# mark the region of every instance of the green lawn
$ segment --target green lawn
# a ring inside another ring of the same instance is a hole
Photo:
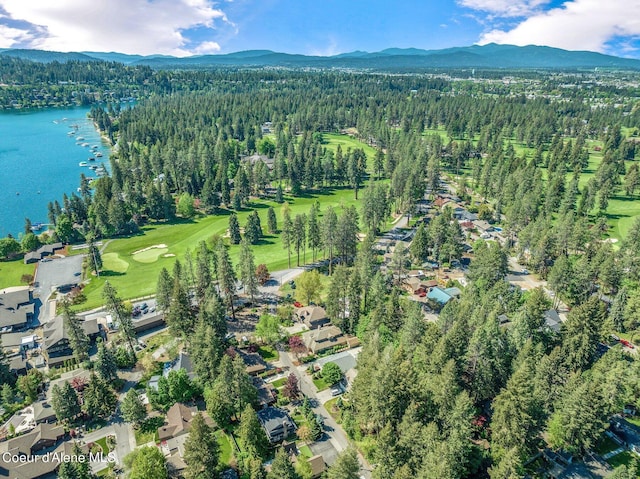
[[[158,442],[157,428],[161,427],[164,423],[164,417],[160,416],[156,416],[158,417],[149,418],[145,420],[138,429],[135,429],[134,435],[135,433],[136,445],[139,446],[151,442]]]
[[[144,233],[137,236],[112,240],[108,245],[104,253],[104,269],[99,278],[92,278],[84,291],[87,298],[86,302],[77,307],[82,310],[94,308],[104,303],[101,296],[103,283],[108,279],[123,298],[128,299],[155,293],[156,281],[160,270],[164,267],[171,270],[176,258],[183,258],[187,249],[194,251],[201,240],[209,241],[217,235],[224,235],[228,227],[229,211],[222,210],[220,214],[198,218],[192,221],[177,221],[169,224],[163,223],[151,224],[143,228]],[[319,201],[321,205],[320,215],[329,206],[339,209],[342,205],[347,206],[356,204],[353,190],[346,188],[336,188],[320,194],[308,194],[302,197],[286,198],[289,204],[292,216],[299,213],[307,213],[314,202]],[[257,264],[266,263],[270,271],[288,268],[287,252],[282,247],[280,235],[264,235],[259,244],[254,247]],[[265,232],[267,223],[267,208],[271,206],[275,208],[279,227],[282,219],[281,204],[265,200],[255,200],[250,206],[259,212],[261,223]],[[251,209],[245,209],[238,214],[241,227],[245,224]],[[237,261],[240,247],[232,244],[230,252],[233,263]],[[291,265],[295,267],[297,260],[296,255],[292,252]],[[152,246],[158,246],[142,253],[138,251]],[[311,252],[307,250],[307,261],[311,262]]]
[[[275,381],[271,382],[274,388],[278,389],[282,387],[286,384],[287,380],[286,376]]]
[[[328,383],[321,377],[320,378],[314,379],[313,380],[314,385],[315,385],[319,392],[327,389],[332,385]]]
[[[24,264],[23,259],[18,259],[11,261],[0,261],[0,288],[3,288],[22,285],[21,278],[23,274],[34,275],[35,273],[35,264]]]
[[[108,454],[109,450],[108,446],[107,445],[106,437],[103,437],[103,438],[96,440],[95,443],[99,445],[102,449],[104,454]]]
[[[220,447],[219,462],[221,464],[230,465],[231,461],[233,457],[233,451],[231,443],[229,437],[221,430],[219,430],[215,433]]]
[[[633,462],[634,458],[633,454],[629,451],[625,451],[621,453],[607,460],[607,461],[612,467],[616,468],[622,465],[628,466]]]
[[[298,447],[298,448],[299,451],[301,456],[308,458],[310,458],[314,455],[309,447],[310,446],[305,445],[303,446]]]
[[[260,346],[257,352],[264,360],[268,362],[273,361],[277,361],[279,357],[279,353],[274,347],[270,346]]]

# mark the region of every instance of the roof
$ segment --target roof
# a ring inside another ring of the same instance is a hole
[[[266,383],[263,378],[257,377],[253,377],[252,380],[253,384],[257,391],[260,404],[268,405],[275,402],[274,386],[270,383]]]
[[[44,423],[38,425],[28,433],[10,439],[2,444],[0,452],[10,452],[13,454],[23,454],[29,456],[32,454],[32,448],[40,441],[56,441],[64,436],[64,426]]]
[[[444,305],[452,299],[452,296],[444,290],[439,287],[434,287],[427,293],[427,297],[439,303]]]
[[[327,314],[324,308],[317,306],[307,306],[298,309],[296,313],[301,320],[308,321],[310,322],[315,321],[322,320],[327,318]]]
[[[177,371],[183,369],[186,371],[191,380],[195,375],[189,354],[184,352],[180,352],[178,356],[171,366],[163,371],[163,375],[167,377],[170,371]]]
[[[555,309],[550,309],[544,312],[544,316],[545,322],[545,326],[555,332],[559,332],[561,328],[562,321],[558,313]]]
[[[446,293],[453,297],[457,297],[461,295],[461,291],[459,288],[455,287],[450,287],[452,288],[445,288],[444,291]]]
[[[328,357],[322,358],[316,361],[316,364],[322,367],[328,362],[332,362],[339,366],[343,374],[352,369],[356,368],[356,359],[352,353],[348,351],[346,351],[339,353],[335,354]]]
[[[257,412],[258,419],[269,436],[271,433],[284,428],[284,426],[295,429],[295,424],[286,411],[275,407],[267,407]]]
[[[47,403],[48,402],[43,401],[39,401],[32,404],[33,409],[34,413],[34,418],[36,422],[45,421],[51,418],[55,418],[55,412],[52,406]]]
[[[37,249],[36,251],[42,255],[48,255],[52,254],[57,250],[62,249],[63,247],[62,243],[58,242],[59,243],[47,244],[46,244]]]
[[[472,222],[474,223],[474,224],[479,230],[486,231],[491,231],[494,227],[486,221],[484,220],[476,220]]]
[[[312,477],[316,477],[321,475],[325,470],[326,466],[322,455],[317,455],[308,459],[307,462],[311,465]]]
[[[246,366],[246,372],[249,374],[255,374],[266,370],[267,366],[261,356],[257,353],[251,353],[240,350],[238,352],[243,360]]]
[[[46,350],[50,348],[62,340],[68,340],[69,338],[68,332],[62,316],[57,316],[52,321],[45,323],[43,333],[44,338],[43,349]],[[84,331],[88,335],[96,335],[99,331],[99,327],[96,318],[81,321],[80,323]]]
[[[28,315],[34,313],[34,305],[32,301],[30,286],[19,286],[7,288],[0,290],[0,327],[14,326],[27,323]]]
[[[189,407],[181,403],[176,403],[167,411],[166,420],[167,424],[158,428],[159,440],[165,440],[183,434],[189,430],[194,416],[197,412],[197,407]]]

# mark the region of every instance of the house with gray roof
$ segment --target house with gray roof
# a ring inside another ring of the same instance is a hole
[[[258,418],[268,438],[270,443],[274,444],[283,440],[290,434],[296,431],[297,427],[287,412],[279,408],[273,407],[268,407],[261,410],[257,413]]]
[[[35,306],[33,302],[32,292],[29,286],[18,286],[16,287],[11,287],[0,290],[0,328],[21,328],[27,325],[33,317]]]
[[[70,342],[69,334],[62,316],[58,316],[51,321],[45,324],[43,330],[43,337],[42,350],[49,366],[52,367],[58,366],[73,358],[73,352]],[[81,322],[81,326],[92,342],[100,333],[100,328],[96,318],[87,320]]]

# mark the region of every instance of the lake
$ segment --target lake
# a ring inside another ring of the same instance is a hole
[[[96,177],[95,173],[87,167],[80,167],[79,163],[84,161],[96,165],[103,163],[107,166],[110,150],[108,143],[103,141],[88,117],[89,107],[78,107],[8,112],[0,112],[0,238],[10,234],[17,236],[24,231],[25,217],[29,218],[34,223],[48,223],[47,203],[56,200],[62,205],[63,193],[70,195],[78,189],[81,172],[90,177]],[[95,152],[101,152],[103,157],[96,157]],[[94,157],[96,161],[88,162],[89,157]],[[98,146],[97,150],[91,150],[94,145]]]

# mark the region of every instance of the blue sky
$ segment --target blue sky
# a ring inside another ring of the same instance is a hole
[[[125,53],[186,55],[230,52],[253,49],[265,49],[293,53],[328,55],[358,50],[377,51],[391,47],[435,49],[493,42],[523,45],[531,44],[546,45],[573,50],[589,50],[629,57],[640,58],[640,0],[272,0],[57,0],[0,0],[0,48],[34,48],[62,51],[116,51]]]

